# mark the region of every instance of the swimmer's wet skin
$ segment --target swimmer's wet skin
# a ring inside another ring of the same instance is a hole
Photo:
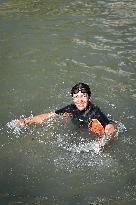
[[[91,92],[90,88],[87,84],[83,83],[77,83],[71,90],[71,94],[73,102],[73,103],[62,108],[54,111],[55,112],[46,113],[32,117],[25,118],[18,121],[18,125],[23,128],[25,125],[29,125],[33,123],[41,123],[45,120],[49,118],[54,117],[57,115],[60,115],[65,118],[66,117],[70,117],[74,123],[78,124],[80,128],[81,125],[82,126],[88,128],[89,132],[95,134],[100,147],[105,145],[104,144],[104,140],[101,139],[101,136],[106,136],[106,138],[109,141],[114,138],[117,132],[115,123],[111,120],[102,112],[98,106],[94,105],[91,101],[92,100],[91,96]]]

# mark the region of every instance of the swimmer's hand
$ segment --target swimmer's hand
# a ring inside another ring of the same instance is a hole
[[[31,123],[31,118],[25,118],[23,119],[17,120],[16,122],[16,126],[20,128],[22,128],[26,126],[26,125],[30,125]]]
[[[112,123],[109,124],[105,126],[105,131],[104,129],[105,135],[108,137],[106,138],[113,139],[117,132],[116,125]]]

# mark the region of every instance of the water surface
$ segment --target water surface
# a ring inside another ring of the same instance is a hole
[[[123,1],[111,0],[96,1],[48,0],[25,0],[0,0],[0,99],[0,204],[5,205],[18,203],[28,205],[32,204],[67,205],[71,204],[78,205],[83,205],[87,204],[92,205],[119,205],[135,205],[136,201],[136,162],[135,146],[136,142],[135,133],[135,127],[136,113],[135,109],[136,95],[136,85],[135,81],[136,73],[135,59],[136,53],[136,4],[134,0],[121,0]],[[92,92],[92,99],[95,104],[99,105],[106,114],[118,123],[119,127],[119,134],[112,144],[107,147],[104,151],[97,154],[86,144],[80,143],[79,139],[90,137],[87,131],[76,130],[69,120],[64,121],[59,117],[55,119],[46,121],[43,125],[33,125],[24,129],[19,130],[14,127],[14,120],[24,116],[28,116],[50,111],[71,103],[70,90],[73,85],[79,81],[84,81],[90,85]]]

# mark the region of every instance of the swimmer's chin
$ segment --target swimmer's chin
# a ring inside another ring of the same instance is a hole
[[[84,106],[76,106],[79,111],[81,111],[85,110],[86,107]]]

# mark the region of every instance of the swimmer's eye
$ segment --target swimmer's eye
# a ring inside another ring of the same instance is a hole
[[[74,95],[73,98],[78,98],[78,95]]]
[[[87,97],[89,96],[85,93],[84,95],[83,93],[83,97]]]

